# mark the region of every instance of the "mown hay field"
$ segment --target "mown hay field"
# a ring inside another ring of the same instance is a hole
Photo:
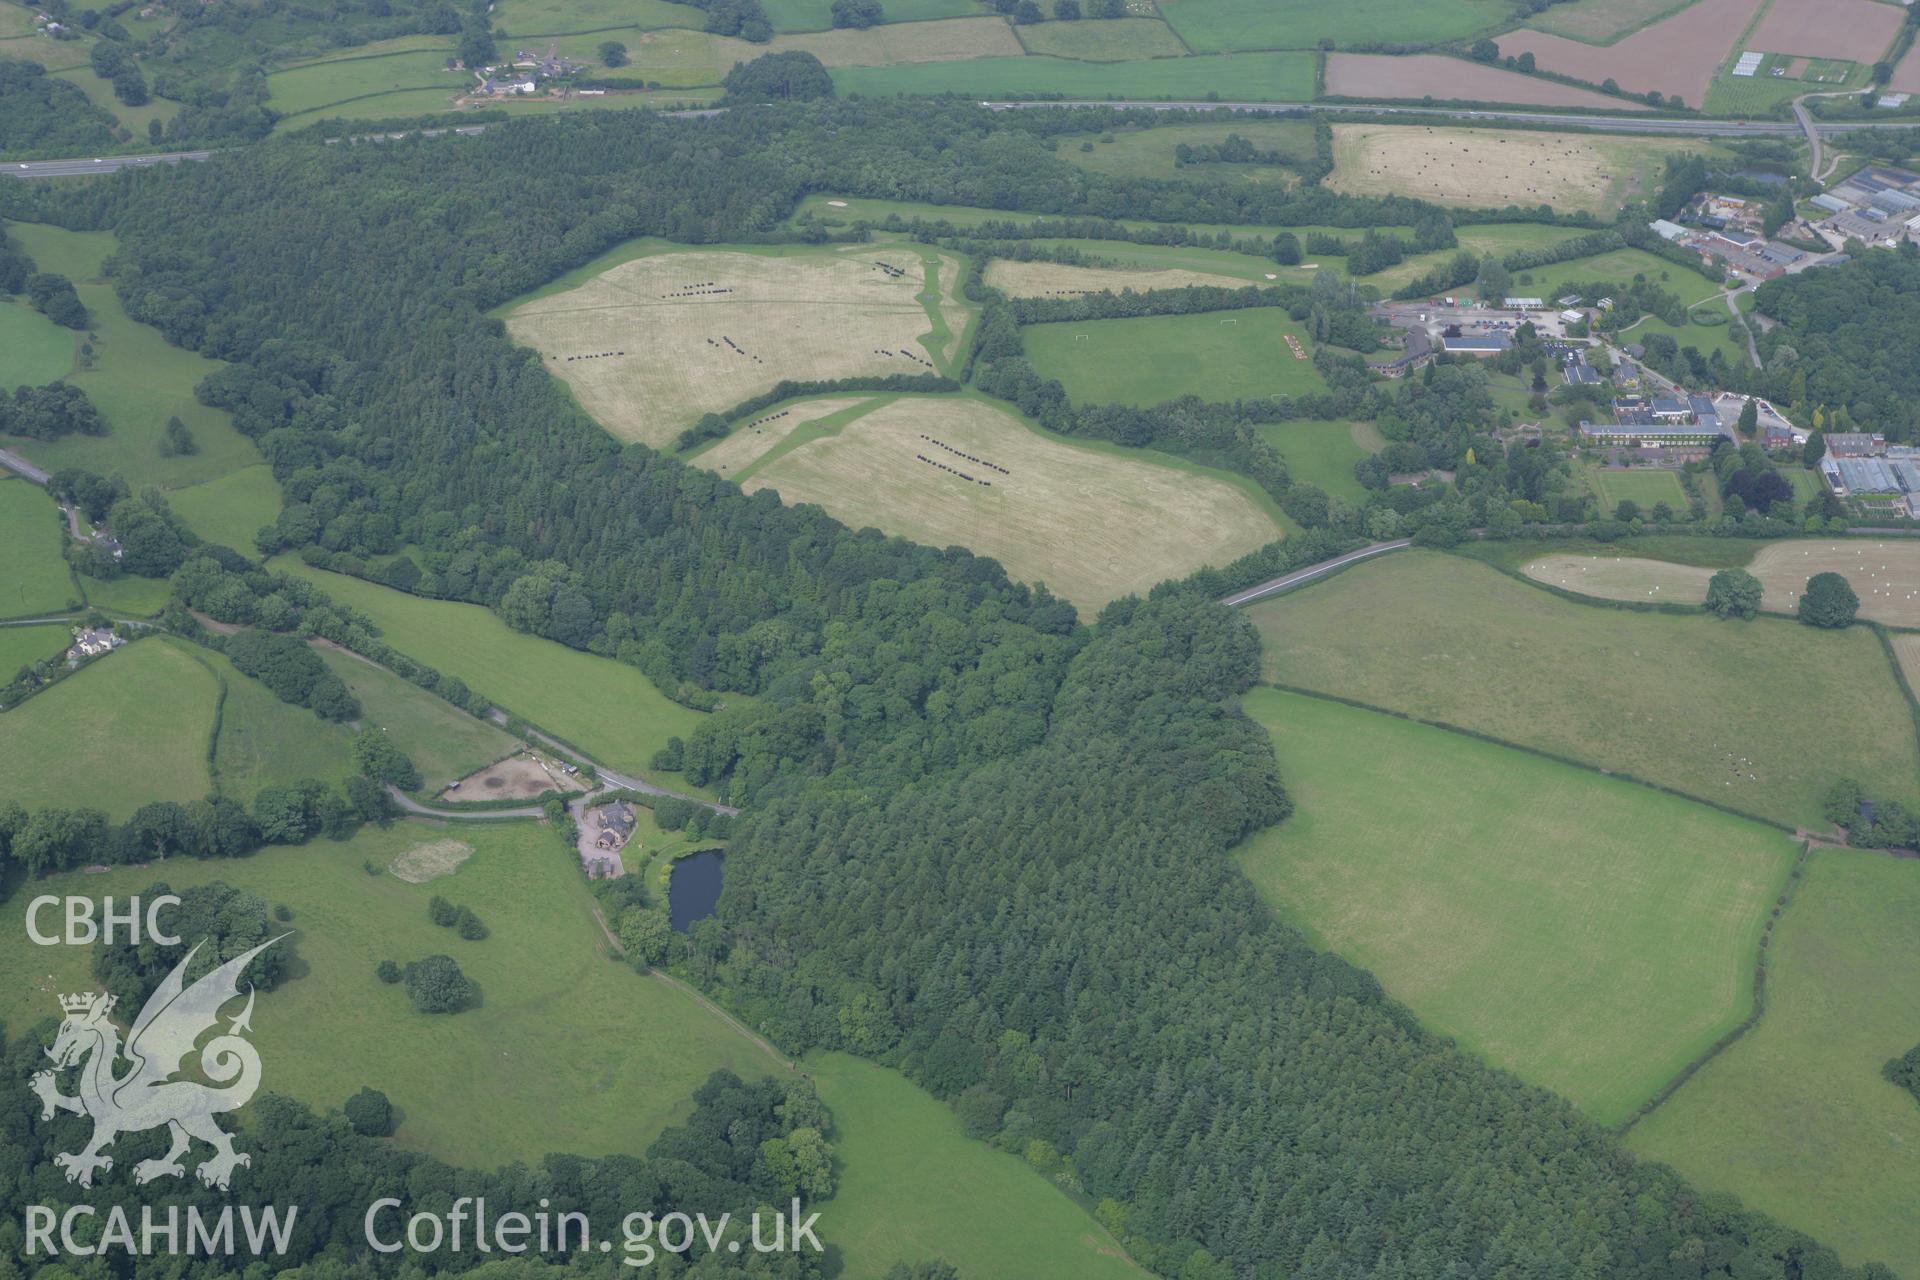
[[[1031,325],[1022,331],[1028,358],[1042,376],[1059,379],[1075,403],[1151,406],[1192,394],[1214,401],[1322,392],[1326,384],[1311,362],[1313,346],[1304,327],[1278,308],[1254,308],[1232,311]],[[1287,337],[1297,340],[1304,357],[1295,355]]]
[[[1095,21],[1047,22],[1016,27],[1015,34],[1029,53],[1100,62],[1183,56],[1189,51],[1166,23],[1157,19],[1128,18]]]
[[[1882,1078],[1881,1066],[1920,1042],[1915,993],[1920,987],[1920,863],[1866,851],[1816,849],[1774,932],[1768,954],[1767,1008],[1754,1029],[1707,1064],[1629,1134],[1628,1145],[1638,1155],[1670,1164],[1703,1191],[1726,1193],[1834,1247],[1848,1264],[1882,1261],[1907,1278],[1920,1260],[1920,1160],[1920,1109],[1912,1095]]]
[[[949,335],[938,331],[921,295],[938,300],[938,254],[909,247],[864,245],[848,248],[778,252],[711,250],[654,253],[617,264],[570,290],[536,295],[506,314],[510,334],[540,351],[548,370],[565,381],[584,408],[617,437],[657,445],[667,444],[704,414],[726,409],[787,380],[931,373]]]
[[[1229,560],[1282,536],[1281,527],[1245,483],[1143,451],[1068,442],[1030,427],[993,403],[967,397],[903,397],[878,402],[837,429],[778,452],[748,470],[741,484],[749,491],[772,487],[788,502],[814,502],[853,528],[872,526],[935,547],[958,545],[1000,561],[1014,578],[1042,583],[1089,614],[1118,597]]]
[[[1462,727],[1665,786],[1783,824],[1822,827],[1821,800],[1835,777],[1854,776],[1874,795],[1911,801],[1920,790],[1920,754],[1912,716],[1878,640],[1865,629],[1821,633],[1789,620],[1762,618],[1735,628],[1714,618],[1637,612],[1566,600],[1463,557],[1416,550],[1385,557],[1248,610],[1263,636],[1267,678]]]
[[[1761,929],[1798,852],[1786,833],[1581,768],[1385,715],[1278,690],[1258,689],[1244,699],[1246,711],[1270,731],[1297,811],[1287,823],[1255,836],[1241,848],[1240,862],[1274,908],[1320,944],[1367,968],[1426,1022],[1501,1067],[1564,1095],[1602,1123],[1618,1123],[1749,1012]]]

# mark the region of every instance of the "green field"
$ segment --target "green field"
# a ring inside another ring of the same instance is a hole
[[[1639,1155],[1669,1163],[1704,1191],[1727,1192],[1836,1248],[1846,1263],[1885,1262],[1904,1278],[1920,1275],[1920,1162],[1920,1109],[1913,1097],[1882,1078],[1881,1066],[1920,1042],[1920,1013],[1913,997],[1920,983],[1920,864],[1872,852],[1816,850],[1769,948],[1767,1009],[1754,1029],[1697,1073],[1666,1103],[1630,1131],[1629,1146]]]
[[[214,783],[220,793],[250,804],[262,788],[314,780],[338,784],[354,771],[350,745],[353,731],[346,725],[323,720],[309,709],[283,702],[257,680],[244,675],[219,653],[196,649],[194,654],[224,686],[214,764]]]
[[[1276,910],[1315,941],[1371,971],[1428,1023],[1492,1062],[1568,1098],[1602,1123],[1619,1123],[1751,1010],[1753,967],[1765,918],[1797,855],[1797,843],[1782,833],[1677,797],[1457,734],[1297,694],[1262,688],[1245,697],[1246,711],[1269,729],[1298,812],[1283,826],[1257,835],[1241,848],[1242,865]]]
[[[43,385],[64,377],[72,368],[76,343],[74,332],[54,324],[22,300],[11,301],[0,299],[0,392],[24,385]]]
[[[1039,23],[1015,27],[1015,34],[1028,53],[1101,62],[1184,56],[1190,51],[1164,22],[1152,19],[1130,18],[1113,20]]]
[[[127,895],[163,878],[174,890],[218,880],[292,909],[297,976],[259,998],[250,1034],[266,1065],[265,1087],[323,1108],[336,1108],[363,1085],[387,1092],[402,1119],[394,1140],[458,1164],[482,1167],[564,1151],[592,1155],[640,1153],[663,1126],[685,1116],[691,1092],[720,1066],[752,1078],[773,1066],[760,1050],[679,991],[607,958],[581,873],[543,826],[525,821],[460,826],[405,821],[385,830],[369,828],[344,845],[324,841],[228,861],[169,860],[165,866],[55,879],[39,892]],[[58,1017],[55,993],[88,988],[89,949],[31,947],[20,920],[30,895],[17,894],[0,945],[0,968],[40,980],[8,984],[0,1010],[7,1027],[22,1031],[44,1016]],[[400,987],[379,984],[372,970],[382,957],[404,962],[437,952],[451,953],[481,990],[481,1006],[453,1015],[417,1014]],[[473,846],[475,853],[451,875],[418,885],[363,870],[363,861],[383,867],[413,844],[452,837]],[[427,920],[427,900],[436,893],[474,909],[492,933],[484,942],[465,942]]]
[[[1527,18],[1528,27],[1595,44],[1611,44],[1631,33],[1687,7],[1694,0],[1573,0],[1569,3],[1560,3]]]
[[[703,716],[668,700],[636,668],[512,630],[492,612],[479,606],[421,598],[361,580],[310,568],[292,557],[280,557],[271,567],[312,581],[336,599],[368,614],[381,629],[385,641],[405,654],[461,680],[511,713],[577,746],[598,761],[625,772],[646,774],[651,758],[671,736],[688,737]]]
[[[1257,430],[1285,459],[1293,479],[1315,485],[1330,495],[1356,504],[1365,500],[1366,492],[1354,477],[1353,466],[1371,453],[1356,438],[1353,424],[1342,421],[1290,421],[1283,423],[1258,424]]]
[[[492,18],[497,26],[508,34],[506,43],[523,38],[579,32],[593,32],[623,26],[701,28],[705,17],[699,9],[657,0],[499,0]]]
[[[1301,395],[1324,391],[1325,383],[1308,359],[1295,359],[1282,335],[1293,334],[1310,356],[1312,347],[1303,327],[1274,307],[1223,312],[1034,325],[1022,329],[1028,359],[1042,376],[1060,379],[1071,399],[1081,404],[1122,403],[1147,407],[1190,394],[1214,401],[1277,395]]]
[[[1610,516],[1621,500],[1630,500],[1638,504],[1643,513],[1650,513],[1656,503],[1665,502],[1677,512],[1684,514],[1689,502],[1675,471],[1649,468],[1610,469],[1587,465],[1582,471],[1606,514]]]
[[[16,801],[27,808],[85,805],[102,809],[114,820],[124,820],[144,803],[157,800],[184,801],[199,798],[211,789],[207,758],[218,692],[216,678],[184,641],[161,638],[139,641],[96,662],[0,716],[0,736],[7,744],[11,766],[0,774],[0,801]]]
[[[821,1208],[820,1238],[845,1256],[844,1280],[879,1280],[893,1264],[945,1259],[969,1280],[1136,1280],[1144,1273],[1126,1258],[1118,1243],[1087,1212],[1024,1161],[964,1136],[952,1111],[897,1073],[843,1053],[812,1054],[803,1064],[833,1116],[838,1184],[834,1197]]]
[[[1292,0],[1281,6],[1266,0],[1162,0],[1162,15],[1196,52],[1260,49],[1316,49],[1326,40],[1337,46],[1373,46],[1384,40],[1410,45],[1449,41],[1498,28],[1513,21],[1513,6],[1500,0],[1435,0],[1411,6],[1392,0]]]
[[[282,506],[279,487],[267,465],[260,464],[243,468],[221,478],[168,494],[169,505],[202,539],[229,547],[251,558],[255,553],[254,534],[263,526],[274,524]]]
[[[1778,822],[1821,826],[1821,798],[1836,776],[1855,776],[1872,795],[1911,801],[1920,787],[1920,756],[1912,718],[1878,641],[1865,629],[1820,633],[1791,621],[1765,618],[1734,627],[1707,616],[1644,613],[1570,602],[1463,557],[1415,551],[1385,557],[1247,610],[1263,634],[1267,678],[1455,725],[1658,783]],[[1418,618],[1418,626],[1382,626],[1391,618]]]
[[[0,684],[10,681],[21,668],[41,661],[57,658],[72,641],[71,629],[66,624],[44,624],[46,625],[0,627]]]
[[[446,71],[446,51],[418,51],[343,57],[275,71],[268,77],[269,107],[285,115],[314,111],[341,103],[404,90],[438,89],[443,92],[446,107],[451,110],[454,96],[473,82],[465,72]]]
[[[116,242],[111,232],[72,232],[42,224],[8,223],[7,233],[32,256],[40,270],[68,275],[91,315],[90,330],[97,335],[93,367],[76,370],[65,380],[85,390],[110,427],[109,435],[22,444],[19,451],[49,471],[76,465],[104,474],[123,474],[132,484],[173,488],[212,480],[262,460],[253,443],[233,428],[228,413],[198,403],[192,389],[222,365],[166,342],[157,330],[129,318],[110,283],[99,275]],[[158,448],[166,422],[176,415],[190,428],[199,450],[194,454],[162,458]]]
[[[42,488],[4,472],[0,477],[0,618],[19,618],[64,612],[68,601],[80,598],[63,554],[59,510]]]
[[[1310,99],[1314,93],[1314,56],[1304,52],[1274,52],[1103,63],[1037,56],[834,69],[831,76],[840,95],[888,96],[950,93],[1011,97],[1056,94],[1081,97],[1196,98],[1215,91],[1224,99],[1296,101]]]
[[[764,0],[763,7],[776,32],[822,31],[832,27],[831,0]],[[890,24],[930,19],[979,16],[991,11],[986,6],[970,0],[886,0],[885,9],[886,19]]]
[[[1622,249],[1599,255],[1532,269],[1515,275],[1516,286],[1524,284],[1530,295],[1551,299],[1565,292],[1569,283],[1598,281],[1626,284],[1641,275],[1679,298],[1684,305],[1690,307],[1721,292],[1723,287],[1690,270],[1637,249]]]
[[[1314,156],[1313,127],[1306,123],[1253,121],[1245,123],[1188,125],[1120,131],[1094,141],[1092,152],[1064,145],[1059,152],[1061,157],[1089,171],[1125,177],[1142,177],[1168,180],[1217,178],[1251,182],[1285,182],[1294,176],[1286,165],[1311,161]],[[1279,152],[1288,158],[1283,165],[1177,165],[1176,149],[1180,146],[1218,145],[1232,135],[1238,135],[1260,151]]]
[[[496,726],[475,718],[382,667],[344,651],[324,647],[319,650],[327,665],[345,682],[362,707],[361,723],[384,728],[413,762],[422,776],[422,793],[434,794],[446,785],[515,751],[521,743]]]
[[[166,579],[146,578],[128,575],[109,580],[102,580],[83,576],[79,579],[88,604],[116,616],[152,617],[164,607],[170,595],[170,582]]]

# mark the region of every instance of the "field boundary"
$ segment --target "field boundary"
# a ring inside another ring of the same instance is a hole
[[[1589,40],[1561,31],[1539,26],[1523,24],[1525,29],[1558,36],[1597,48],[1610,47],[1635,34],[1675,16],[1697,4],[1701,0],[1678,0],[1672,6],[1616,33],[1606,40]]]
[[[1718,801],[1647,779],[1628,772],[1607,769],[1591,762],[1502,738],[1445,721],[1432,719],[1357,699],[1274,680],[1261,680],[1256,684],[1386,715],[1581,769],[1604,777],[1623,781],[1681,799],[1797,837],[1805,838],[1800,829],[1786,823],[1742,810]]]
[[[1877,622],[1869,622],[1865,624],[1872,629],[1892,670],[1895,681],[1905,698],[1915,728],[1916,736],[1920,738],[1920,701],[1908,679],[1892,642],[1893,629]]]

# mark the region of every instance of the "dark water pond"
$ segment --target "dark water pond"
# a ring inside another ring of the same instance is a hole
[[[723,881],[723,856],[719,850],[705,850],[675,861],[671,872],[668,891],[670,924],[673,931],[685,933],[694,922],[712,916],[715,912]]]

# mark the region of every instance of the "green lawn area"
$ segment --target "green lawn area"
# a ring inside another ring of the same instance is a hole
[[[1246,696],[1246,711],[1270,730],[1297,814],[1241,846],[1241,863],[1266,898],[1315,942],[1368,969],[1428,1024],[1499,1066],[1564,1095],[1601,1123],[1618,1123],[1749,1013],[1761,928],[1798,852],[1795,840],[1779,831],[1634,784],[1383,714],[1268,688]]]
[[[1508,25],[1514,17],[1512,6],[1500,0],[1434,0],[1411,6],[1400,0],[1292,0],[1281,6],[1266,0],[1162,0],[1161,13],[1195,51],[1208,52],[1242,49],[1317,49],[1325,39],[1337,46],[1373,46],[1385,39],[1404,46],[1449,41]]]
[[[1144,1273],[1126,1258],[1118,1243],[1086,1211],[1023,1160],[965,1136],[951,1110],[898,1073],[843,1053],[818,1053],[803,1062],[833,1117],[838,1188],[821,1210],[820,1238],[845,1256],[844,1280],[879,1280],[893,1264],[944,1259],[969,1280],[1136,1280]]]
[[[1311,99],[1314,92],[1314,55],[1303,52],[1271,52],[1104,63],[1040,56],[982,58],[956,61],[835,69],[831,74],[840,96],[960,93],[975,96],[1017,97],[1050,94],[1087,97],[1192,98],[1216,92],[1224,99],[1295,101]]]
[[[268,76],[269,106],[286,116],[315,110],[341,103],[402,90],[441,89],[450,110],[454,96],[473,82],[466,73],[445,70],[448,53],[437,49],[342,57],[275,71]]]
[[[246,467],[218,479],[168,494],[169,504],[202,539],[229,547],[251,558],[255,556],[254,534],[263,526],[275,523],[281,508],[281,493],[269,466],[262,464]]]
[[[79,597],[63,554],[58,509],[42,488],[8,473],[0,479],[0,618],[18,618],[65,612],[68,601]]]
[[[150,800],[196,800],[211,789],[207,758],[218,693],[216,678],[184,641],[157,638],[138,641],[93,663],[0,716],[0,736],[7,744],[11,766],[0,774],[0,801],[16,801],[27,808],[91,806],[121,821]]]
[[[116,241],[110,232],[72,232],[42,224],[8,223],[7,231],[33,258],[39,269],[68,275],[92,317],[90,328],[96,334],[94,366],[74,371],[66,381],[85,390],[110,426],[109,435],[23,443],[18,450],[49,471],[76,465],[104,474],[123,474],[136,486],[153,485],[166,489],[205,482],[262,461],[252,442],[233,428],[228,413],[198,403],[192,389],[221,364],[167,343],[158,331],[127,317],[111,284],[99,274]],[[196,454],[162,458],[158,448],[167,419],[176,415],[190,428],[199,449]]]
[[[1744,343],[1735,338],[1729,325],[1704,325],[1690,322],[1677,328],[1655,317],[1649,316],[1619,336],[1620,342],[1644,342],[1649,334],[1663,334],[1672,338],[1681,347],[1694,346],[1707,358],[1718,349],[1733,368],[1750,366],[1750,359]],[[1702,309],[1723,306],[1717,302],[1702,303]]]
[[[402,1117],[395,1141],[462,1165],[488,1167],[513,1160],[537,1163],[546,1152],[640,1155],[662,1127],[685,1117],[691,1093],[718,1067],[752,1078],[772,1068],[763,1054],[687,995],[607,958],[581,873],[544,826],[524,821],[459,826],[403,822],[384,830],[369,828],[345,845],[325,841],[226,861],[169,860],[163,868],[124,868],[105,875],[61,877],[36,885],[36,892],[128,895],[163,879],[175,890],[217,880],[291,908],[298,976],[259,998],[250,1033],[265,1064],[264,1087],[328,1110],[365,1085],[385,1091]],[[0,969],[54,979],[9,984],[0,998],[0,1018],[16,1033],[58,1013],[55,993],[88,988],[89,948],[33,948],[21,923],[30,894],[14,895],[0,942]],[[373,968],[384,957],[404,962],[438,952],[452,954],[481,991],[482,1005],[454,1015],[425,1015],[412,1010],[401,987],[379,984]],[[417,843],[452,838],[475,851],[453,874],[419,886],[362,869],[366,861],[380,868]],[[427,902],[435,893],[472,908],[492,932],[484,941],[466,942],[427,920]]]
[[[1067,22],[1046,22],[1015,27],[1016,36],[1029,53],[1095,61],[1120,61],[1162,57],[1179,57],[1188,55],[1186,47],[1163,21],[1144,18]]]
[[[1610,515],[1622,500],[1630,500],[1638,504],[1643,513],[1650,512],[1655,504],[1664,501],[1676,511],[1684,514],[1688,500],[1675,471],[1647,468],[1609,469],[1590,464],[1581,469],[1606,513]]]
[[[776,32],[822,31],[832,27],[831,0],[764,0],[763,7]],[[898,23],[929,19],[979,16],[991,12],[985,5],[969,0],[887,0],[885,11],[887,23]]]
[[[76,344],[74,332],[54,324],[24,301],[0,299],[0,392],[24,385],[43,385],[64,377],[72,368]]]
[[[1093,151],[1083,151],[1076,145],[1062,145],[1059,156],[1089,171],[1125,177],[1192,180],[1214,178],[1248,182],[1287,182],[1296,175],[1285,166],[1313,160],[1313,127],[1306,123],[1253,121],[1245,123],[1185,125],[1119,131],[1111,135],[1114,141],[1093,140]],[[1219,145],[1231,135],[1238,135],[1262,152],[1278,152],[1288,158],[1285,165],[1237,165],[1211,164],[1180,167],[1175,160],[1178,146]],[[1094,23],[1085,25],[1096,27],[1109,24]]]
[[[500,0],[493,15],[493,22],[513,39],[537,35],[545,36],[631,26],[650,28],[676,27],[700,29],[705,16],[698,8],[655,0]]]
[[[361,723],[385,729],[421,772],[423,794],[435,794],[444,786],[513,752],[521,743],[495,725],[479,720],[384,668],[347,652],[322,646],[319,651],[329,667],[342,678],[361,705]]]
[[[581,748],[595,759],[623,772],[647,774],[651,758],[671,736],[689,737],[703,715],[672,702],[634,667],[512,630],[492,612],[480,606],[417,597],[362,580],[311,568],[293,557],[279,557],[270,567],[310,580],[336,599],[368,614],[380,628],[387,643],[411,657],[462,680],[506,710]]]
[[[1363,502],[1367,493],[1354,477],[1353,466],[1371,453],[1356,441],[1352,423],[1344,421],[1291,421],[1283,423],[1260,424],[1257,428],[1262,436],[1283,455],[1293,479],[1313,484],[1334,497],[1353,503]]]
[[[1035,325],[1022,329],[1027,355],[1038,373],[1062,381],[1070,398],[1080,404],[1117,403],[1148,406],[1190,394],[1217,401],[1264,396],[1309,394],[1324,390],[1325,384],[1309,359],[1295,359],[1283,337],[1292,333],[1311,355],[1304,328],[1275,307],[1235,311]]]
[[[1770,946],[1767,1008],[1755,1028],[1693,1076],[1669,1101],[1633,1129],[1627,1142],[1636,1155],[1669,1163],[1703,1191],[1726,1192],[1835,1248],[1849,1265],[1879,1260],[1909,1278],[1920,1261],[1920,1161],[1920,1104],[1881,1076],[1882,1065],[1920,1042],[1920,1015],[1914,999],[1920,979],[1920,864],[1868,852],[1822,849],[1814,853]]]
[[[152,617],[164,607],[170,595],[170,584],[168,580],[125,575],[111,580],[102,580],[81,575],[79,579],[88,604],[117,616]]]
[[[66,624],[44,624],[46,625],[0,627],[0,684],[8,682],[22,667],[57,657],[72,641],[71,629]]]
[[[1911,802],[1920,790],[1920,756],[1911,715],[1877,639],[1863,628],[1823,633],[1780,618],[1729,625],[1707,616],[1637,612],[1570,602],[1463,557],[1413,550],[1381,558],[1247,610],[1263,635],[1267,678],[1455,725],[1658,783],[1781,823],[1820,825],[1821,798],[1836,776],[1857,776],[1870,794]],[[1392,618],[1418,618],[1418,626],[1381,625]]]
[[[1695,272],[1637,249],[1624,249],[1589,257],[1532,269],[1524,273],[1514,273],[1517,288],[1522,274],[1532,278],[1525,285],[1530,296],[1539,296],[1550,301],[1565,292],[1568,283],[1601,281],[1627,285],[1639,274],[1680,298],[1683,304],[1690,307],[1721,292],[1722,287]]]
[[[221,654],[197,648],[193,652],[225,686],[214,763],[215,784],[221,793],[250,804],[262,788],[311,780],[339,783],[355,770],[349,750],[353,731],[343,724],[323,720],[309,709],[283,702],[258,681],[243,674]]]

